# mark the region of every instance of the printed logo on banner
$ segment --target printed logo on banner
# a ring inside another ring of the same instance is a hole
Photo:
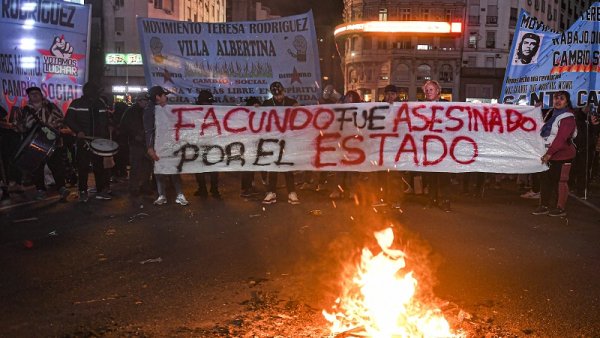
[[[153,59],[156,63],[161,64],[167,59],[167,56],[162,55],[163,46],[164,46],[160,38],[156,37],[152,37],[150,40],[150,44],[149,44]]]
[[[571,97],[571,103],[574,107],[595,106],[600,105],[600,31],[598,27],[600,8],[600,2],[594,2],[566,31],[556,32],[539,20],[522,9],[519,18],[504,80],[500,99],[502,103],[535,105],[541,103],[546,107],[552,106],[553,95],[558,91],[565,90],[569,92]]]
[[[520,32],[518,39],[519,40],[516,53],[512,63],[514,65],[524,65],[533,64],[537,63],[538,56],[538,52],[542,43],[543,37],[544,36],[533,33],[527,32]]]
[[[293,57],[299,62],[306,62],[307,58],[307,46],[308,44],[304,36],[298,35],[294,38],[293,46],[296,50],[295,52],[290,49],[287,50],[289,54]]]
[[[72,82],[76,83],[79,69],[78,65],[78,61],[84,58],[85,54],[76,54],[72,45],[65,39],[64,35],[59,36],[55,36],[49,50],[41,49],[37,50],[43,57],[43,70],[46,75],[45,80],[49,79],[54,75],[66,75]]]

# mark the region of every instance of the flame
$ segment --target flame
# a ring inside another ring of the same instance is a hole
[[[380,253],[375,255],[367,248],[363,249],[360,263],[354,276],[342,296],[337,299],[333,308],[334,312],[330,313],[324,310],[323,315],[331,324],[330,330],[333,335],[350,332],[361,332],[356,335],[375,337],[456,337],[460,336],[451,331],[450,326],[439,308],[432,305],[427,305],[416,300],[417,281],[411,272],[402,273],[406,266],[405,259],[406,255],[403,251],[391,248],[394,238],[393,230],[388,228],[374,234],[381,249]]]

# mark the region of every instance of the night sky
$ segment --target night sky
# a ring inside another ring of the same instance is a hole
[[[312,9],[315,19],[316,25],[339,25],[342,21],[343,0],[263,0],[264,5],[272,9],[272,14],[284,16],[299,14],[304,13]]]

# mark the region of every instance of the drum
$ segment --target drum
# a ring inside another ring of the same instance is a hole
[[[22,171],[30,173],[37,169],[42,164],[43,164],[47,157],[51,156],[54,151],[59,135],[58,131],[52,128],[38,124],[31,130],[19,148],[13,160],[14,165]]]
[[[95,154],[103,157],[107,157],[112,156],[118,153],[119,148],[118,144],[114,141],[107,139],[98,138],[94,139],[88,143],[90,151]]]

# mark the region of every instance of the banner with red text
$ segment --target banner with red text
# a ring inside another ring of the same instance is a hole
[[[530,173],[546,170],[539,158],[546,152],[539,133],[542,123],[540,107],[507,105],[440,102],[403,102],[390,106],[386,103],[370,103],[283,107],[170,106],[156,111],[156,135],[155,148],[160,158],[155,164],[155,172],[163,174],[221,171],[288,171],[295,170],[368,171],[393,170],[446,172]]]

